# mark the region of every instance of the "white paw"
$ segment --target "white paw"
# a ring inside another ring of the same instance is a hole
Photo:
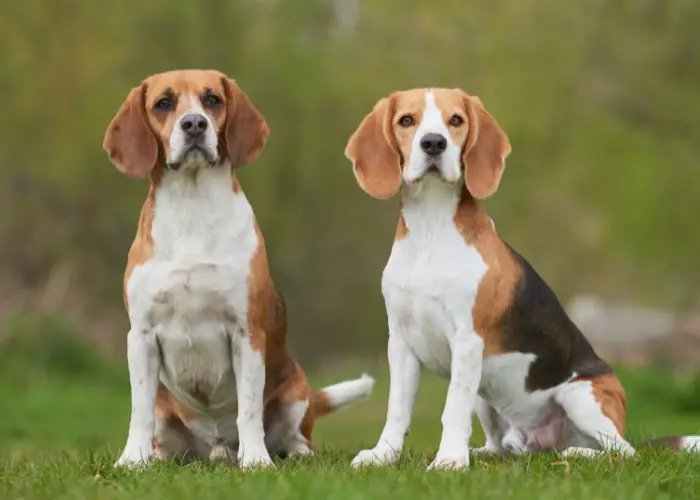
[[[266,449],[258,450],[258,451],[239,453],[238,458],[239,465],[241,469],[253,469],[257,468],[262,469],[274,469],[275,467]]]
[[[428,470],[464,470],[469,468],[469,464],[470,462],[468,450],[463,453],[441,453],[440,450],[432,463],[428,466]]]
[[[218,444],[213,446],[209,454],[209,460],[216,461],[234,461],[236,456],[235,450],[230,449],[227,445]]]
[[[289,452],[288,457],[293,459],[308,456],[313,456],[314,454],[313,450],[312,450],[307,446],[301,446],[296,449],[292,451]]]
[[[144,441],[138,444],[128,442],[124,450],[118,460],[115,462],[114,467],[137,468],[146,466],[153,460],[155,453],[152,442],[151,440]]]
[[[529,447],[525,443],[525,436],[521,433],[511,428],[506,433],[502,441],[501,445],[505,451],[515,455],[524,455],[529,453],[530,451]]]
[[[378,446],[369,450],[363,450],[356,455],[351,464],[353,467],[358,468],[368,466],[380,466],[391,465],[397,462],[400,454],[388,447],[380,447]]]
[[[568,457],[591,458],[599,455],[602,453],[599,451],[591,448],[577,447],[569,447],[563,451],[561,455],[564,457]]]
[[[495,455],[501,453],[501,449],[496,446],[492,444],[487,442],[483,447],[475,448],[470,450],[471,454],[476,455]]]

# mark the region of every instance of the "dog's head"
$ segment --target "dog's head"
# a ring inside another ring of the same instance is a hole
[[[194,70],[181,70],[152,75],[131,91],[107,129],[103,145],[111,160],[122,172],[131,177],[143,177],[148,175],[160,160],[171,170],[193,169],[221,165],[227,158],[234,167],[253,161],[263,149],[269,132],[268,124],[234,81],[217,71]]]
[[[381,199],[390,198],[398,191],[403,181],[409,184],[420,182],[428,175],[438,175],[445,183],[456,183],[463,178],[471,195],[480,199],[488,197],[496,191],[505,165],[505,159],[511,150],[508,138],[477,97],[470,96],[458,89],[414,89],[394,93],[378,102],[371,113],[367,115],[350,139],[344,154],[351,160],[358,183],[371,196]]]

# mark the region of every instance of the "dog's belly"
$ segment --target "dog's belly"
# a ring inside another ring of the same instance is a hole
[[[209,444],[232,443],[237,440],[236,413],[236,386],[231,355],[238,341],[244,341],[247,334],[247,308],[248,294],[247,281],[239,266],[224,264],[179,264],[150,262],[133,272],[128,289],[137,297],[129,302],[136,305],[131,308],[132,324],[144,324],[146,329],[155,333],[161,353],[161,365],[160,380],[173,395],[197,414],[184,422],[195,434]]]
[[[511,428],[511,432],[519,436],[519,441],[532,451],[551,448],[560,448],[567,441],[570,430],[569,422],[564,412],[554,399],[554,395],[562,387],[560,385],[544,390],[526,391],[526,382],[530,367],[536,356],[530,353],[511,352],[488,357],[484,359],[479,394],[485,400],[507,421]]]

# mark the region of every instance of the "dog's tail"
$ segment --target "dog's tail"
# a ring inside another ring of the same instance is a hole
[[[639,448],[668,448],[680,451],[683,451],[700,453],[700,436],[671,436],[652,439],[645,442]]]
[[[370,376],[366,374],[362,374],[362,376],[356,379],[341,382],[324,388],[311,393],[310,403],[314,416],[318,418],[333,412],[343,407],[354,403],[370,395],[374,385],[374,379]]]

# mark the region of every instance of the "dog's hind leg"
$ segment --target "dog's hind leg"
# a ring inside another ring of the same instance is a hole
[[[576,455],[590,457],[609,452],[618,452],[625,456],[633,456],[636,450],[623,438],[626,414],[626,400],[624,392],[615,375],[608,374],[585,379],[581,378],[574,380],[562,388],[555,396],[555,400],[561,405],[573,427],[569,437],[569,447],[563,451],[566,456]]]
[[[293,375],[285,382],[279,395],[274,401],[270,401],[266,409],[265,428],[265,443],[270,452],[281,457],[313,454],[311,446],[311,436],[314,419],[313,410],[310,406],[310,391],[307,380],[302,370],[297,364]]]
[[[208,446],[194,435],[186,425],[178,414],[178,410],[182,408],[171,394],[162,385],[159,386],[154,410],[155,426],[153,441],[154,450],[158,459],[167,460],[178,459],[183,460],[206,458],[208,451]]]
[[[165,420],[156,419],[156,428],[153,440],[154,449],[159,460],[181,460],[200,459],[206,457],[197,439],[186,426],[181,422],[177,416],[172,415]]]

